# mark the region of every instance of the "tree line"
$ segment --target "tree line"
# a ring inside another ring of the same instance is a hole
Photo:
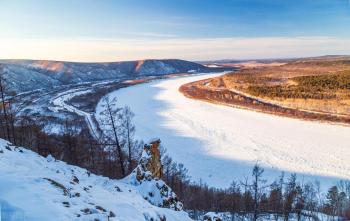
[[[270,82],[277,82],[281,79],[275,79],[267,77],[256,77],[248,76],[245,78],[250,85],[246,88],[247,92],[255,96],[274,98],[309,99],[330,99],[341,98],[342,96],[349,97],[350,83],[350,71],[345,71],[334,74],[326,74],[310,76],[301,76],[290,78],[290,80],[294,81],[297,85],[284,85],[281,83],[278,85],[270,85]]]
[[[193,218],[197,218],[209,211],[230,214],[232,220],[258,220],[263,218],[270,220],[282,220],[286,221],[291,220],[318,220],[322,218],[319,214],[325,214],[324,220],[350,220],[350,181],[341,181],[336,185],[330,187],[326,193],[321,188],[320,182],[308,183],[304,183],[298,180],[296,174],[291,174],[287,178],[283,172],[273,183],[267,183],[263,176],[264,170],[258,165],[254,166],[250,175],[240,181],[236,180],[232,182],[229,188],[224,189],[214,188],[202,183],[192,183],[187,175],[187,170],[181,165],[174,163],[170,168],[178,168],[170,170],[173,173],[168,180],[166,176],[164,179],[178,194],[184,204],[185,208],[190,211]]]

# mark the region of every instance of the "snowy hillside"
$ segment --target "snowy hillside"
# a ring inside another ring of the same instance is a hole
[[[39,89],[50,89],[52,87],[69,84],[74,84],[106,80],[128,78],[135,78],[145,76],[156,76],[174,73],[201,72],[206,72],[215,71],[215,68],[209,68],[193,62],[174,59],[170,59],[166,60],[150,60],[130,61],[120,62],[98,63],[88,63],[68,62],[54,61],[32,60],[0,60],[0,68],[3,67],[3,77],[7,79],[8,85],[11,89],[17,92],[28,91]]]
[[[51,157],[44,158],[31,151],[25,149],[12,146],[5,140],[0,139],[0,201],[2,216],[5,220],[28,221],[53,220],[63,221],[70,220],[119,220],[124,221],[161,220],[174,221],[183,221],[190,220],[187,213],[154,206],[143,198],[140,187],[130,183],[130,178],[127,180],[112,180],[105,177],[90,174],[87,170],[77,167],[68,165],[62,161],[57,161]]]

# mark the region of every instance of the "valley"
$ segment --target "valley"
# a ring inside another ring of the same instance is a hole
[[[350,219],[350,0],[259,0],[198,0],[104,1],[64,0],[56,1],[34,0],[0,0],[0,221],[345,221]]]
[[[24,171],[14,171],[6,167],[1,172],[8,181],[3,185],[13,185],[9,195],[0,192],[7,208],[16,213],[37,217],[30,212],[33,207],[29,207],[14,200],[18,188],[14,180],[17,174],[22,174],[26,188],[33,186],[33,180],[47,180],[51,186],[44,182],[39,185],[52,191],[52,186],[69,186],[69,191],[78,191],[78,196],[62,197],[59,192],[48,195],[51,201],[46,207],[48,211],[58,212],[61,206],[65,207],[61,215],[89,220],[93,217],[103,220],[114,216],[133,219],[157,217],[161,220],[163,216],[170,220],[178,220],[189,219],[188,214],[191,210],[177,212],[164,210],[169,206],[156,203],[160,208],[154,207],[153,194],[143,190],[146,186],[153,192],[159,183],[151,183],[141,187],[134,186],[135,182],[125,183],[134,172],[130,174],[123,180],[116,180],[126,175],[119,171],[118,158],[114,146],[105,142],[114,142],[114,137],[109,137],[112,130],[111,124],[106,123],[106,109],[105,98],[116,103],[111,106],[114,117],[119,121],[119,109],[128,106],[135,115],[133,119],[136,130],[133,140],[134,153],[128,150],[123,133],[124,127],[116,132],[122,137],[123,153],[132,153],[133,159],[124,163],[130,171],[135,165],[144,141],[156,136],[162,140],[161,147],[162,156],[171,157],[173,163],[165,168],[177,168],[175,173],[184,173],[178,184],[164,174],[162,178],[179,193],[179,197],[189,209],[195,204],[185,194],[193,188],[202,188],[199,194],[203,194],[209,186],[211,191],[217,188],[229,188],[232,182],[253,182],[251,174],[252,168],[257,164],[264,169],[264,179],[271,184],[284,172],[286,177],[291,177],[295,173],[299,181],[318,186],[323,193],[330,187],[350,178],[350,169],[347,165],[350,156],[347,152],[347,137],[350,132],[350,127],[344,125],[327,123],[289,118],[282,114],[277,116],[257,110],[253,105],[266,105],[268,109],[276,104],[235,89],[229,90],[254,104],[250,107],[234,106],[223,106],[215,99],[222,88],[216,88],[218,80],[228,75],[233,75],[232,70],[219,67],[201,72],[192,72],[152,75],[133,76],[78,83],[57,85],[51,88],[39,88],[35,90],[15,93],[11,99],[17,119],[35,119],[34,125],[39,125],[44,134],[38,134],[34,139],[38,144],[32,143],[33,135],[27,136],[29,148],[48,158],[41,158],[39,165],[32,163],[37,155],[28,157],[29,163],[23,170],[31,169],[39,171],[33,176],[24,176]],[[80,186],[69,180],[84,177],[90,173],[74,169],[67,165],[59,165],[52,158],[51,153],[56,158],[92,171],[99,175],[104,175],[113,179],[99,176],[85,179],[81,182],[99,189],[97,193],[85,195]],[[0,143],[3,147],[1,151],[9,150],[5,156],[14,152],[13,162],[19,164],[25,164],[21,153],[32,154],[11,144]],[[110,198],[108,202],[99,201],[97,194],[135,198],[132,202],[123,202]],[[142,211],[131,216],[128,212],[115,213],[115,211],[124,211],[124,206]],[[60,168],[55,171],[72,171],[59,176],[52,173],[53,168]],[[197,214],[190,214],[191,218],[202,217],[207,209]],[[119,194],[119,187],[128,189],[129,193]],[[203,90],[202,98],[195,96],[199,89]],[[50,148],[40,147],[42,141],[46,145],[50,144]],[[13,206],[13,202],[26,210],[25,211]],[[48,214],[44,213],[38,219],[45,219]],[[28,194],[35,201],[40,201],[35,196]],[[45,170],[36,169],[45,164]],[[32,130],[33,126],[29,124],[27,129]],[[4,165],[9,165],[10,160],[6,160]],[[183,184],[188,190],[181,190]],[[16,129],[21,130],[20,123]],[[117,185],[115,192],[112,186]],[[117,207],[109,206],[118,203]],[[324,216],[322,213],[314,216]],[[104,184],[99,186],[103,179]],[[211,94],[208,90],[216,92]],[[80,200],[81,195],[84,201]]]
[[[96,124],[93,113],[96,105],[101,97],[107,93],[117,89],[159,78],[166,78],[170,76],[181,74],[189,74],[199,72],[212,72],[216,70],[232,70],[232,68],[209,68],[199,64],[182,60],[172,59],[165,60],[148,60],[101,63],[86,63],[54,61],[32,60],[0,60],[0,74],[6,84],[6,88],[14,106],[14,113],[18,116],[35,118],[37,124],[41,126],[46,133],[51,134],[62,135],[68,127],[75,133],[79,133],[84,130],[88,130],[93,138],[98,139],[101,132]]]

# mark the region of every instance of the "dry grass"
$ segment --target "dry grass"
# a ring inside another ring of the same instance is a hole
[[[296,61],[279,66],[264,67],[260,67],[243,69],[237,73],[231,73],[212,81],[212,86],[219,86],[224,88],[238,90],[257,98],[283,106],[291,108],[328,113],[346,115],[350,115],[350,58],[326,58],[324,59],[308,59]]]

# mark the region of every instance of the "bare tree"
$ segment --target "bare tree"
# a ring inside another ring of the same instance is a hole
[[[120,125],[118,125],[118,118],[120,118],[120,116],[121,108],[117,108],[117,102],[116,98],[115,98],[111,100],[108,96],[104,98],[103,97],[103,101],[104,105],[101,106],[105,107],[105,110],[101,113],[102,115],[102,122],[105,127],[106,127],[105,131],[106,135],[106,140],[113,140],[113,145],[115,146],[117,154],[119,159],[118,159],[121,172],[121,175],[124,177],[126,173],[125,171],[123,154],[120,137],[121,129]]]
[[[3,75],[4,73],[3,67],[0,67],[0,89],[1,103],[2,113],[3,115],[6,132],[5,133],[8,140],[11,141],[10,130],[9,122],[9,118],[7,108],[8,110],[8,104],[5,98],[5,87]]]
[[[241,185],[243,188],[243,194],[242,198],[243,206],[242,215],[243,215],[242,219],[245,220],[246,218],[246,217],[251,210],[252,200],[253,202],[252,195],[250,190],[250,186],[248,182],[248,177],[245,176],[244,179],[244,181],[241,181]]]
[[[171,157],[168,155],[164,155],[162,159],[163,167],[163,172],[164,170],[163,177],[164,175],[163,179],[168,183],[170,181],[171,171],[171,167],[173,162]]]
[[[256,164],[253,169],[252,175],[253,177],[253,182],[252,187],[254,202],[254,218],[253,216],[254,221],[255,221],[258,219],[259,213],[259,204],[262,193],[263,188],[261,185],[266,182],[266,181],[262,179],[262,175],[264,171],[263,167],[262,169],[258,164]]]
[[[296,180],[296,174],[291,174],[291,175],[287,182],[285,191],[284,195],[284,209],[283,207],[284,213],[284,220],[287,221],[289,220],[289,217],[292,212],[293,212],[293,208],[296,196],[297,196],[297,192],[296,187],[297,187]]]
[[[230,210],[231,216],[231,220],[234,221],[235,219],[235,214],[239,212],[241,207],[241,194],[240,185],[234,181],[233,181],[230,186],[229,190],[231,194],[231,202],[232,204],[230,208],[231,212]]]
[[[132,158],[133,158],[132,154],[134,147],[135,143],[134,141],[135,127],[132,122],[132,118],[134,117],[134,114],[128,106],[125,106],[120,112],[119,117],[120,123],[122,127],[123,132],[122,134],[124,139],[124,143],[126,144],[128,151],[128,170],[130,173],[133,168]]]
[[[305,195],[304,191],[305,187],[302,185],[297,185],[296,188],[296,193],[295,208],[295,212],[297,216],[297,220],[300,221],[302,217],[301,218],[303,209],[304,211],[305,205]]]
[[[0,89],[1,105],[1,109],[3,120],[1,123],[2,126],[5,127],[5,131],[3,131],[3,137],[10,141],[11,142],[16,145],[16,136],[15,129],[16,117],[16,113],[19,111],[15,109],[12,104],[13,102],[13,98],[15,97],[16,93],[12,91],[10,91],[6,85],[6,81],[4,77],[5,73],[5,72],[2,66],[0,64]]]

